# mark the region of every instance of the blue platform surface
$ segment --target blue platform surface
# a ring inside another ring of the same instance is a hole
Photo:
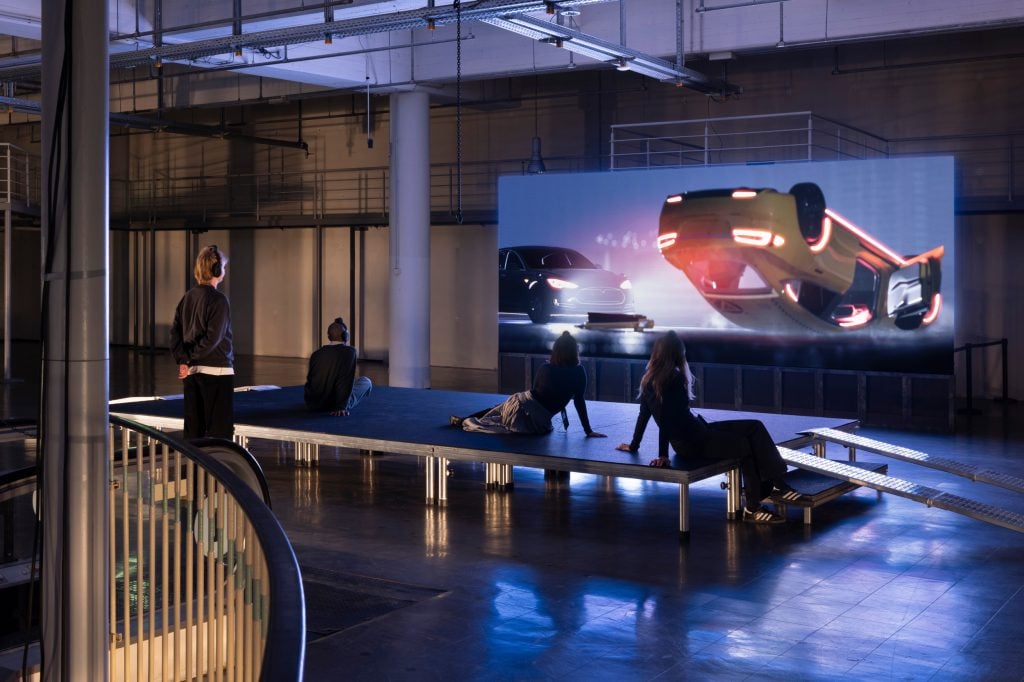
[[[565,431],[558,416],[554,417],[555,430],[549,435],[501,435],[467,432],[449,425],[450,415],[464,416],[500,403],[505,395],[378,386],[348,417],[334,417],[322,412],[311,412],[304,407],[301,385],[271,390],[242,391],[235,394],[234,412],[237,433],[246,436],[304,441],[346,447],[366,447],[383,451],[425,455],[440,455],[536,466],[548,458],[591,462],[615,467],[644,466],[657,454],[657,427],[651,420],[638,455],[614,450],[618,442],[630,442],[639,408],[636,404],[590,401],[586,402],[592,428],[608,438],[586,438],[571,403],[567,410],[571,426]],[[797,448],[810,440],[799,432],[822,427],[849,429],[856,425],[854,420],[820,417],[701,409],[696,411],[710,421],[757,418],[764,422],[776,443]],[[181,428],[183,405],[181,400],[148,399],[111,405],[111,413],[163,428]],[[706,460],[673,455],[672,469],[689,472],[711,463]]]

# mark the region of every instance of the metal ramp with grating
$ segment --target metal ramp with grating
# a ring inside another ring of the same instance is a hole
[[[905,480],[870,471],[842,462],[831,460],[786,448],[778,447],[785,462],[799,468],[916,501],[928,506],[946,510],[1019,532],[1024,532],[1024,515]]]
[[[1024,492],[1024,479],[1015,476],[981,468],[946,458],[936,457],[923,452],[830,428],[816,428],[800,432],[820,440],[847,446],[850,450],[850,460],[855,460],[855,450],[859,449],[964,477],[973,481],[991,484],[1017,492]],[[816,452],[819,456],[824,453]]]

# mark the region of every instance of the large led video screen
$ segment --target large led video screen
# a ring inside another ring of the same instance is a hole
[[[871,160],[661,169],[503,177],[499,183],[499,340],[501,352],[544,352],[562,329],[572,329],[590,355],[646,357],[658,330],[676,329],[686,341],[691,362],[948,374],[952,372],[954,277],[953,261],[954,176],[951,156]]]

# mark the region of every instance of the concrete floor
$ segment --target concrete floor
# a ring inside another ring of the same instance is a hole
[[[568,480],[545,480],[543,471],[518,468],[514,492],[486,491],[482,465],[455,464],[445,509],[423,504],[423,465],[414,458],[322,448],[319,468],[294,467],[289,445],[254,440],[249,444],[268,475],[274,507],[304,569],[384,580],[431,595],[308,644],[306,666],[307,680],[519,680],[780,679],[1024,680],[1024,535],[870,490],[859,490],[816,510],[813,527],[805,527],[794,509],[785,526],[765,527],[727,521],[718,478],[695,485],[691,491],[692,537],[686,545],[676,538],[677,488],[671,485],[575,474]],[[1024,407],[1015,405],[987,407],[987,414],[960,419],[953,435],[862,429],[861,434],[1024,477]],[[111,366],[111,397],[170,393],[179,391],[170,359],[114,349]],[[1022,513],[1022,495],[892,460],[890,474]],[[289,385],[304,380],[303,360],[241,357],[238,382]],[[432,373],[435,388],[496,391],[494,373],[439,369]],[[3,416],[32,407],[30,382],[4,390]],[[369,364],[362,369],[379,383],[386,382],[385,367]]]

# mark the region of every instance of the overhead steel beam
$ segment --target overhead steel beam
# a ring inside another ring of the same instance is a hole
[[[593,36],[567,26],[526,16],[507,16],[481,20],[491,25],[536,40],[552,43],[577,54],[622,67],[631,71],[663,81],[674,81],[700,92],[718,94],[732,94],[740,91],[739,87],[726,81],[710,78],[696,71],[644,53],[629,47]]]
[[[336,39],[426,27],[429,18],[435,26],[456,23],[456,11],[450,4],[442,7],[427,7],[385,14],[247,33],[240,35],[228,35],[199,41],[169,44],[166,27],[163,45],[136,50],[118,51],[112,45],[110,57],[110,68],[127,68],[152,63],[158,58],[163,61],[187,61],[236,52],[240,49],[250,49],[320,42],[328,32]],[[554,3],[543,0],[483,0],[461,8],[461,21],[465,22],[544,11]],[[38,58],[32,64],[20,59],[16,61],[0,60],[0,80],[14,81],[30,76],[37,76],[39,71]],[[558,7],[566,7],[605,3],[612,0],[559,0]]]

